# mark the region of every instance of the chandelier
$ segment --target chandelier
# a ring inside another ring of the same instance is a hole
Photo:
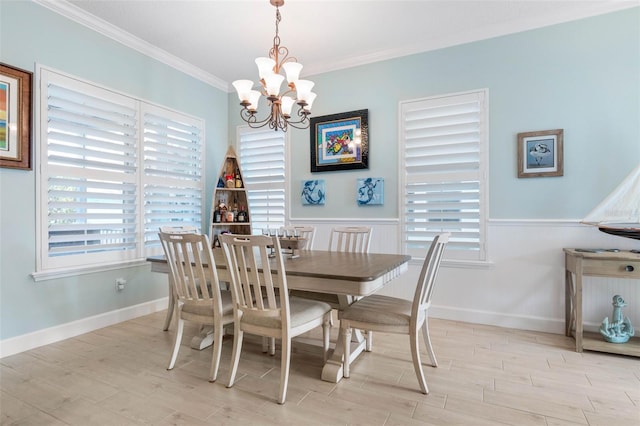
[[[260,57],[255,60],[258,69],[260,86],[258,91],[253,89],[254,83],[250,80],[237,80],[232,83],[238,94],[242,108],[239,115],[251,128],[259,128],[267,125],[274,130],[287,131],[288,126],[300,129],[308,128],[310,123],[309,118],[311,107],[316,95],[312,90],[314,83],[308,80],[299,79],[300,72],[303,66],[293,57],[289,57],[289,50],[280,44],[278,29],[281,18],[279,7],[284,4],[284,0],[270,0],[271,4],[276,7],[275,37],[273,39],[273,46],[269,51],[269,57]],[[266,118],[259,120],[256,115],[259,102],[262,95],[266,97],[270,112]],[[287,84],[283,92],[279,93],[285,76],[280,73],[281,68],[286,75]],[[295,103],[299,106],[295,116],[291,115]],[[291,96],[295,93],[295,98]]]

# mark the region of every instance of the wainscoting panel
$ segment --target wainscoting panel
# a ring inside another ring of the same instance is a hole
[[[640,249],[639,241],[604,234],[592,227],[580,224],[578,220],[490,220],[488,230],[488,262],[484,264],[468,265],[443,261],[430,315],[438,318],[564,334],[564,247]],[[636,328],[640,329],[640,280],[631,280],[584,277],[583,310],[585,329],[597,330],[605,316],[611,317],[612,311],[611,300],[614,294],[621,294],[628,304],[624,311]],[[364,225],[373,226],[371,252],[401,253],[397,220],[365,221],[315,219],[295,222],[315,225],[317,230],[314,248],[325,249],[328,244],[328,233],[332,226]],[[382,290],[382,294],[411,299],[421,264],[414,260],[408,271]]]

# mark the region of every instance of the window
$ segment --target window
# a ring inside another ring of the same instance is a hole
[[[45,69],[40,68],[39,123],[40,141],[38,190],[40,215],[38,225],[39,248],[38,271],[101,266],[135,260],[160,252],[157,234],[159,226],[173,224],[200,226],[202,217],[203,167],[203,148],[202,121]]]
[[[450,259],[486,261],[485,245],[486,231],[486,177],[487,123],[486,90],[474,92],[449,95],[404,102],[400,103],[400,146],[403,153],[401,168],[404,172],[402,183],[403,191],[401,199],[402,244],[406,253],[418,258],[424,257],[434,236],[442,231],[451,233],[446,255]]]
[[[263,229],[271,228],[273,229],[285,225],[285,133],[268,129],[253,129],[246,127],[241,127],[238,134],[240,163],[247,192],[252,230],[254,234],[261,233]]]

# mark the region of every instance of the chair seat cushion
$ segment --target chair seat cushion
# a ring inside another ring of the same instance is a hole
[[[330,305],[324,302],[316,301],[295,297],[289,297],[290,311],[290,319],[292,328],[299,326],[321,317],[332,310]],[[242,318],[242,322],[249,324],[276,329],[282,327],[281,316],[251,315],[251,311],[244,311]]]
[[[186,302],[181,310],[185,313],[197,315],[205,315],[203,316],[211,315],[213,318],[213,305],[206,303],[192,303]],[[233,315],[233,309],[232,296],[230,291],[225,290],[220,292],[221,293],[222,315]]]
[[[355,302],[342,312],[340,319],[345,320],[364,322],[372,324],[408,326],[411,318],[411,314],[412,302],[403,299],[374,294],[363,298]]]

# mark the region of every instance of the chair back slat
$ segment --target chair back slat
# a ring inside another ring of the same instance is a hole
[[[443,254],[450,235],[449,233],[443,233],[435,236],[432,242],[424,261],[418,281],[414,297],[412,308],[412,317],[415,319],[419,310],[430,303]]]
[[[283,324],[288,324],[289,310],[287,285],[282,256],[280,250],[279,240],[277,236],[256,235],[244,235],[222,234],[219,238],[224,253],[231,279],[230,283],[234,302],[234,307],[244,315],[267,316],[282,316]],[[273,253],[273,260],[269,257]]]
[[[370,227],[335,227],[331,230],[329,242],[329,251],[357,253],[368,253],[370,245],[370,237],[372,231]]]
[[[214,261],[207,235],[188,233],[172,233],[160,232],[159,237],[164,250],[176,297],[180,301],[200,302],[204,304],[213,302],[221,311],[221,298],[216,268],[208,268]]]

